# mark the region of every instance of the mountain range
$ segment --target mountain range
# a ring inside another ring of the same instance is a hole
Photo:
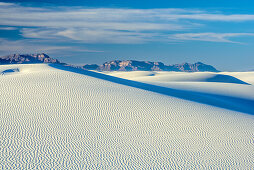
[[[117,60],[113,60],[115,61],[106,62],[101,65],[93,64],[85,64],[84,66],[78,67],[80,68],[89,70],[106,71],[168,71],[189,72],[218,72],[218,70],[212,66],[199,62],[193,64],[187,63],[180,64],[166,65],[164,63],[160,62],[141,61],[131,60],[123,60],[125,61]],[[40,54],[14,54],[0,57],[0,64],[22,64],[43,63],[47,63],[66,64],[59,61],[48,56],[47,54],[42,53]]]
[[[188,63],[169,65],[165,65],[164,63],[160,62],[141,61],[129,60],[123,60],[125,61],[117,60],[113,60],[115,61],[105,62],[105,63],[101,65],[91,64],[87,64],[82,67],[85,69],[103,71],[169,71],[188,72],[214,72],[218,72],[218,70],[212,66],[199,62],[192,64]]]

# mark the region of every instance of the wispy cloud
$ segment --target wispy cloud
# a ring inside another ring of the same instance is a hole
[[[16,5],[14,3],[10,3],[0,2],[0,6],[11,6]]]
[[[240,43],[238,42],[229,40],[231,39],[229,38],[235,37],[250,36],[254,36],[254,33],[184,33],[180,34],[176,34],[169,36],[169,39],[184,40],[204,41],[213,42],[221,42],[236,43]]]
[[[15,27],[0,27],[0,30],[17,30],[17,28]]]
[[[49,52],[57,50],[66,50],[71,47],[65,46],[58,46],[46,45],[36,42],[32,40],[19,40],[13,41],[1,38],[0,41],[0,50],[3,54],[4,52],[17,53],[30,53],[30,52],[34,53],[38,53],[44,51]]]
[[[83,48],[75,47],[71,46],[57,45],[53,45],[46,41],[39,42],[34,40],[19,40],[13,41],[1,38],[0,39],[0,55],[3,55],[13,53],[41,53],[43,52],[48,53],[52,53],[52,52],[56,53],[60,52],[61,53],[72,51],[79,52],[103,52],[103,51],[94,50]]]
[[[205,11],[194,9],[130,9],[108,8],[92,8],[70,7],[60,7],[42,8],[26,7],[11,3],[0,3],[0,25],[9,26],[9,28],[20,27],[21,35],[26,38],[64,40],[81,41],[79,42],[90,43],[143,43],[152,41],[183,40],[214,41],[212,42],[225,42],[232,43],[229,38],[249,35],[253,35],[249,33],[186,33],[198,28],[203,27],[202,21],[208,21],[213,22],[217,21],[230,22],[239,22],[254,21],[254,15],[246,14],[241,14],[227,15],[222,13]],[[180,31],[185,33],[181,34],[175,33]]]
[[[27,38],[51,39],[58,40],[63,40],[63,38],[68,39],[79,41],[86,43],[114,43],[127,44],[131,44],[136,43],[134,44],[143,43],[149,41],[154,40],[156,36],[159,36],[160,34],[153,33],[137,32],[126,31],[101,29],[102,28],[96,28],[92,29],[88,28],[68,28],[64,29],[60,28],[61,29],[54,28],[56,29],[47,28],[49,29],[33,28],[26,28],[21,30],[23,36]]]
[[[173,20],[178,20],[182,19],[187,20],[193,20],[210,21],[218,21],[235,22],[253,21],[254,21],[254,15],[247,15],[241,14],[243,15],[228,15],[222,14],[210,13],[212,14],[206,13],[201,13],[197,14],[185,14],[167,15],[162,16],[166,19]]]

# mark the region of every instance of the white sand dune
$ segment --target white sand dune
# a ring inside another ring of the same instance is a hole
[[[175,85],[179,90],[175,91],[170,88],[170,82],[165,80],[164,82],[156,80],[156,75],[170,73],[143,73],[146,75],[136,76],[141,73],[112,73],[113,75],[146,82],[142,84],[138,82],[111,77],[103,74],[55,65],[34,64],[30,65],[10,65],[0,66],[0,73],[7,73],[0,75],[0,169],[79,169],[84,168],[97,169],[121,169],[125,168],[132,169],[152,168],[165,169],[192,169],[196,168],[203,169],[227,168],[236,169],[252,169],[254,165],[253,161],[254,155],[254,119],[250,109],[254,109],[248,103],[253,101],[248,92],[253,94],[251,81],[242,80],[230,74],[228,82],[224,83],[220,81],[219,83],[214,82],[216,78],[208,81],[206,76],[194,74],[192,78],[185,82],[186,86],[176,85],[184,82],[177,76],[173,79],[178,80]],[[225,96],[228,93],[218,90],[225,85],[234,90],[238,88],[248,87],[242,96],[236,92],[232,95],[228,94],[230,100],[236,97],[240,101],[247,101],[247,112],[240,112],[234,107],[227,107],[222,96],[218,95],[218,101],[209,101],[206,105],[199,100],[195,100],[195,95],[202,95],[207,96],[211,93],[221,94]],[[201,78],[205,87],[198,93],[193,93],[194,97],[187,97],[182,94],[187,90],[195,92],[194,84],[199,85]],[[222,100],[222,107],[215,103]],[[192,84],[192,88],[187,84]],[[209,94],[203,92],[207,90]],[[146,77],[154,77],[150,79]]]
[[[155,72],[144,71],[122,72],[106,72],[106,74],[113,76],[120,77],[126,79],[152,84],[175,89],[185,90],[193,92],[200,92],[204,93],[221,95],[234,97],[243,99],[254,100],[254,72],[220,72],[222,73],[202,72],[191,73],[181,72]]]
[[[233,76],[242,80],[250,84],[254,85],[254,71],[250,72],[225,72],[221,73],[224,74],[228,75]]]
[[[159,72],[153,71],[141,71],[123,72],[117,71],[115,72],[108,72],[109,75],[135,80],[139,80],[153,82],[218,82],[225,83],[244,84],[248,84],[240,79],[236,78],[228,73],[230,75],[220,73],[206,72],[196,72],[192,73],[184,72],[167,72],[157,71]],[[254,78],[254,73],[252,76],[249,72],[248,76],[249,74],[248,80],[252,78]],[[237,75],[242,75],[239,73],[237,73]]]

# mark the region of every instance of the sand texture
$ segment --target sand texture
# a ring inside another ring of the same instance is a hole
[[[253,73],[224,73],[218,76],[213,73],[194,73],[189,76],[183,75],[190,73],[148,72],[127,72],[99,73],[55,65],[39,64],[29,64],[25,65],[0,65],[0,169],[83,169],[87,168],[94,169],[141,169],[145,168],[172,169],[227,169],[252,169],[254,165],[254,102]]]

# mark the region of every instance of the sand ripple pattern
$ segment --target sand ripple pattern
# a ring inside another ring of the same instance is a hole
[[[144,168],[163,169],[192,169],[196,168],[201,169],[227,168],[236,169],[252,169],[254,165],[254,122],[253,115],[250,115],[184,100],[118,84],[71,72],[55,69],[43,64],[35,64],[33,65],[17,65],[1,66],[0,70],[19,69],[17,73],[0,76],[0,169],[114,169],[140,169]]]

